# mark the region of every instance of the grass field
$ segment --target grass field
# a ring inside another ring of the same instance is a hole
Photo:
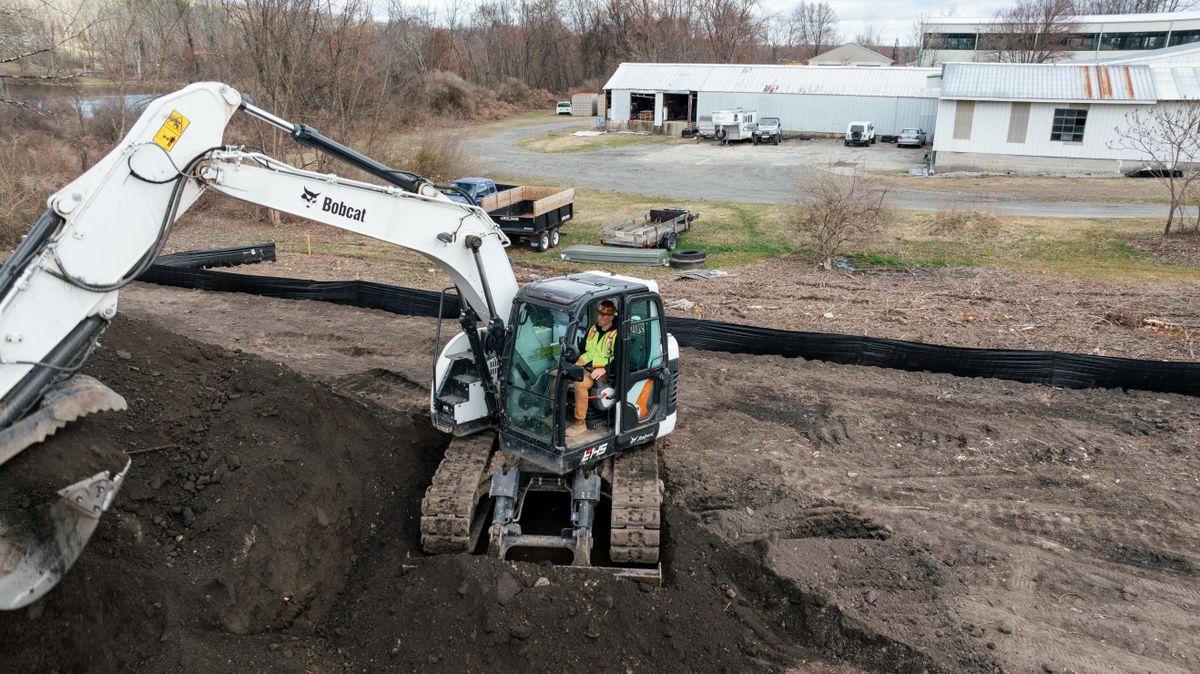
[[[596,136],[573,136],[575,129],[563,131],[557,131],[525,139],[518,143],[520,147],[530,151],[545,153],[569,153],[584,152],[644,144],[676,144],[689,141],[669,136],[629,134],[619,134],[613,133]]]
[[[928,269],[958,267],[988,267],[1116,283],[1176,281],[1200,283],[1200,269],[1161,260],[1135,246],[1137,240],[1153,239],[1160,225],[1157,221],[1032,218],[1001,218],[964,211],[946,214],[902,213],[894,215],[885,233],[873,240],[850,243],[842,253],[853,265],[865,269]],[[564,228],[561,246],[599,243],[601,226],[652,207],[675,205],[700,213],[693,230],[681,236],[680,247],[702,248],[709,252],[708,269],[730,269],[785,255],[815,255],[790,227],[788,207],[713,201],[667,203],[651,197],[576,190],[576,218]],[[343,279],[387,267],[413,279],[403,268],[411,268],[417,279],[433,271],[434,264],[395,246],[298,220],[274,229],[264,223],[241,221],[218,226],[185,227],[186,236],[175,240],[178,246],[199,248],[276,241],[282,262],[289,254],[324,254],[344,260],[338,263]],[[509,251],[515,263],[540,267],[556,273],[581,269],[579,264],[561,261],[556,252],[538,253],[522,241],[515,241]],[[645,277],[662,277],[675,273],[669,268],[623,267],[614,270]]]

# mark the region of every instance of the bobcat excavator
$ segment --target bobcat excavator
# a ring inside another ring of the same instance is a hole
[[[649,445],[674,429],[679,347],[666,330],[656,283],[603,272],[578,273],[519,286],[505,250],[510,241],[482,209],[450,200],[440,188],[415,174],[394,170],[320,134],[251,105],[233,88],[217,83],[198,83],[152,101],[115,150],[47,200],[49,208],[0,269],[0,609],[21,608],[49,591],[74,563],[126,477],[129,463],[93,473],[83,467],[46,502],[11,506],[19,454],[38,452],[47,436],[88,413],[125,409],[125,401],[103,383],[77,373],[117,311],[118,291],[145,271],[160,252],[175,220],[207,190],[396,244],[427,256],[451,278],[461,304],[460,330],[435,357],[429,405],[435,427],[454,436],[422,502],[421,539],[427,553],[468,553],[484,548],[503,559],[519,551],[550,549],[577,566],[591,566],[593,550],[608,550],[603,561],[629,576],[657,578],[661,498],[656,453]],[[384,186],[295,168],[257,151],[221,143],[227,123],[239,112],[279,129],[304,146],[327,154],[379,180]],[[586,432],[569,436],[563,432],[574,402],[569,388],[583,376],[576,362],[584,335],[604,299],[617,304],[619,338],[609,380],[589,391]],[[596,531],[602,498],[612,503],[609,531]],[[544,521],[551,512],[562,512],[557,530]]]

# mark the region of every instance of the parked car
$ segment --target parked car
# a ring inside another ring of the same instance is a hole
[[[448,190],[443,193],[453,201],[479,206],[484,198],[494,194],[498,191],[497,185],[490,179],[478,177],[463,177],[452,182],[452,186],[458,188],[462,193],[454,190]],[[464,198],[463,193],[467,194],[467,198]]]
[[[867,146],[876,143],[875,129],[872,122],[868,121],[853,121],[848,124],[844,139],[844,146],[858,145]]]
[[[572,115],[572,105],[571,101],[558,101],[556,108],[556,115]]]
[[[924,147],[927,141],[926,133],[922,129],[916,128],[905,128],[896,136],[896,143],[898,147],[907,146],[920,147]]]
[[[774,117],[763,117],[759,119],[757,128],[753,134],[755,144],[768,142],[774,145],[778,145],[782,138],[781,119]]]

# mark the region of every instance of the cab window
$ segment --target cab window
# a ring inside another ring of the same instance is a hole
[[[662,322],[657,303],[647,298],[638,300],[630,304],[629,312],[628,359],[628,372],[634,373],[663,366],[664,360],[662,330]]]

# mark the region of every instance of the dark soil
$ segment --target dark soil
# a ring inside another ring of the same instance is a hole
[[[423,557],[417,550],[417,503],[442,447],[425,422],[434,321],[324,304],[138,286],[122,292],[123,309],[215,346],[200,345],[137,321],[119,322],[89,367],[131,401],[115,446],[158,450],[135,455],[129,483],[79,564],[45,600],[18,614],[0,615],[0,661],[16,670],[95,670],[336,671],[563,671],[736,671],[857,672],[1196,671],[1200,559],[1200,415],[1194,398],[1131,391],[1063,390],[1019,383],[684,350],[678,428],[659,448],[667,488],[665,586],[651,591],[607,575],[472,557]],[[197,492],[184,491],[182,480],[232,451],[241,465]],[[328,425],[338,425],[338,442],[319,439]],[[128,362],[112,357],[117,347],[136,355]]]
[[[764,574],[761,549],[731,547],[710,534],[689,513],[671,511],[666,586],[654,589],[598,571],[574,570],[464,556],[426,557],[419,552],[419,501],[446,441],[421,418],[345,397],[316,381],[258,358],[192,342],[147,323],[120,318],[85,369],[128,397],[130,412],[95,416],[28,450],[28,457],[61,459],[81,447],[100,443],[127,448],[135,460],[126,485],[78,564],[46,598],[21,612],[0,614],[0,659],[10,671],[303,671],[477,671],[557,671],[587,668],[602,671],[741,671],[782,668],[790,663],[821,659],[807,644],[822,644],[825,651],[849,650],[862,636],[808,615],[827,611],[819,599]],[[928,659],[913,654],[911,672],[926,668]]]

